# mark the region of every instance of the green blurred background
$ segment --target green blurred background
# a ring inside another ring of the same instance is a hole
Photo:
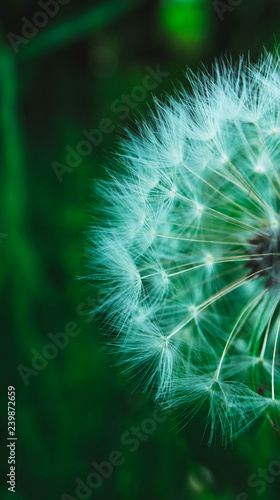
[[[248,436],[242,437],[226,450],[217,445],[209,449],[206,440],[202,440],[204,422],[200,414],[180,432],[171,414],[164,422],[154,425],[151,421],[154,409],[153,403],[114,365],[114,359],[103,351],[98,318],[87,313],[98,305],[98,292],[87,282],[75,279],[85,273],[84,250],[85,231],[90,221],[91,187],[92,179],[104,176],[103,166],[116,148],[121,131],[137,117],[146,115],[153,96],[160,97],[172,92],[179,81],[184,82],[185,67],[190,66],[195,70],[200,62],[207,64],[225,52],[236,55],[249,50],[254,60],[263,45],[271,50],[280,37],[280,5],[278,0],[105,0],[101,3],[90,0],[1,0],[0,99],[1,144],[0,281],[3,297],[1,301],[2,361],[1,392],[1,499],[32,500],[80,499],[127,500],[181,500],[186,499],[221,500],[278,499],[280,473],[271,464],[280,457],[279,437],[269,425],[256,426]],[[11,385],[16,387],[16,493],[7,492],[7,388]],[[118,450],[121,464],[115,465],[99,483],[97,487],[77,492],[77,477],[85,484],[90,473],[96,472],[92,464],[108,461],[112,450]],[[132,426],[147,429],[136,451],[126,440],[133,433]],[[165,75],[150,78],[151,90],[143,89],[146,76],[157,68]],[[91,149],[84,144],[85,133],[94,129]],[[55,348],[54,339],[62,344]]]

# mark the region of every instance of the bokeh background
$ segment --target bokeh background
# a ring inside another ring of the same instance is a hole
[[[184,73],[187,66],[195,70],[201,61],[206,65],[226,52],[234,57],[249,50],[254,60],[264,44],[270,50],[278,43],[280,34],[280,4],[278,0],[105,0],[97,2],[90,0],[1,0],[0,71],[0,136],[1,178],[0,215],[1,357],[1,499],[32,500],[77,500],[81,499],[124,500],[244,500],[255,499],[276,500],[279,496],[280,470],[271,465],[280,458],[280,439],[269,424],[260,424],[225,450],[218,443],[209,449],[203,436],[204,422],[200,414],[186,427],[179,431],[171,415],[157,425],[151,424],[154,405],[114,364],[115,359],[104,352],[98,317],[87,314],[98,305],[98,291],[86,280],[76,279],[85,273],[84,249],[85,233],[91,218],[90,209],[92,180],[104,176],[103,166],[117,146],[118,138],[135,117],[146,116],[154,95],[160,98],[184,81]],[[16,493],[7,492],[7,386],[16,387]],[[106,470],[99,485],[91,489],[75,490],[96,470],[92,464],[108,461],[113,450],[117,450],[122,463]],[[143,90],[143,78],[157,67],[164,75],[154,80],[153,90]],[[86,132],[94,130],[91,151],[81,144]],[[141,428],[142,436],[134,447],[130,440],[135,426]]]

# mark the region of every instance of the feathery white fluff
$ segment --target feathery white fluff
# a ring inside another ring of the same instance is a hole
[[[187,76],[191,91],[180,90],[176,96],[163,103],[155,101],[155,109],[149,121],[140,125],[138,134],[129,133],[128,139],[122,142],[117,172],[97,186],[99,220],[90,234],[89,256],[94,279],[100,280],[104,298],[101,307],[115,335],[112,341],[126,367],[134,368],[148,390],[154,388],[155,396],[166,404],[197,408],[204,403],[209,404],[210,441],[217,423],[221,430],[224,441],[233,439],[263,412],[279,416],[280,383],[279,379],[280,275],[280,74],[278,54],[263,54],[255,65],[243,58],[234,66],[230,60],[214,64],[211,73],[204,70],[196,75],[189,71]]]

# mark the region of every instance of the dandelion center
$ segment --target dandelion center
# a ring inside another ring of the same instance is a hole
[[[250,273],[256,273],[260,276],[266,276],[265,286],[269,289],[280,284],[280,232],[275,233],[268,233],[264,236],[258,235],[253,238],[249,241],[250,248],[246,251],[252,257],[245,266],[250,268]]]

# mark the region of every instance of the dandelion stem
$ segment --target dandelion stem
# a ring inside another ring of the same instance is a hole
[[[276,177],[278,184],[279,185],[280,178],[278,170],[272,155],[269,149],[258,124],[256,122],[256,128],[258,132],[260,138],[263,144],[267,151],[273,165]],[[277,188],[274,188],[278,198],[280,198],[279,194],[276,189]],[[270,181],[269,177],[268,180]]]
[[[232,204],[240,209],[252,217],[262,223],[262,219],[245,209],[245,207],[234,201],[228,196],[223,193],[222,192],[200,176],[183,163],[181,164],[190,172],[195,176],[198,178],[222,197],[223,197],[227,200]]]
[[[223,351],[217,370],[215,376],[215,380],[217,381],[218,380],[222,365],[224,359],[230,345],[239,332],[242,327],[246,321],[256,304],[257,304],[264,295],[266,292],[266,290],[264,290],[247,305],[238,318],[229,336]],[[249,310],[248,314],[246,314],[248,310]]]
[[[272,319],[273,316],[276,308],[279,302],[279,298],[277,298],[277,300],[274,305],[272,309],[271,313],[269,317],[264,339],[260,356],[260,361],[263,361],[266,348],[267,344],[268,337]]]
[[[234,242],[229,242],[214,240],[203,240],[190,238],[186,238],[174,236],[159,234],[154,235],[157,237],[171,239],[177,240],[194,242],[198,243],[202,243],[215,244],[223,245],[242,246],[247,246],[248,248],[248,243]]]
[[[272,268],[271,265],[270,267],[260,270],[234,283],[227,287],[223,290],[214,295],[198,306],[199,312],[203,311],[203,310],[217,300],[226,295],[232,291],[236,289],[255,278],[255,276]],[[193,315],[190,319],[188,316],[188,319],[183,321],[168,337],[168,338],[174,335],[175,334],[188,324],[193,318]]]
[[[246,180],[242,175],[238,169],[234,166],[230,160],[226,160],[231,169],[233,169],[238,176],[242,180],[249,190],[249,193],[253,193],[257,198],[261,204],[265,206],[268,211],[273,213],[274,215],[278,217],[278,216],[271,207],[267,206],[265,202],[257,193],[253,188],[253,186],[249,184]],[[256,157],[250,145],[241,128],[241,126],[240,128],[234,120],[234,122],[236,127],[241,137],[244,139],[247,146],[255,158],[257,158]],[[219,148],[213,139],[212,140],[212,141],[219,151],[221,152]]]
[[[227,222],[242,228],[244,229],[244,226],[253,230],[255,234],[257,232],[257,228],[240,220],[237,221],[234,217],[232,217],[214,209],[207,206],[203,205],[203,208],[210,211],[215,213],[219,215],[217,216],[224,217],[227,221]],[[184,199],[185,201],[193,203],[197,205],[196,201],[187,197],[176,192],[176,197],[177,195],[180,199]],[[260,234],[263,236],[262,232]]]

